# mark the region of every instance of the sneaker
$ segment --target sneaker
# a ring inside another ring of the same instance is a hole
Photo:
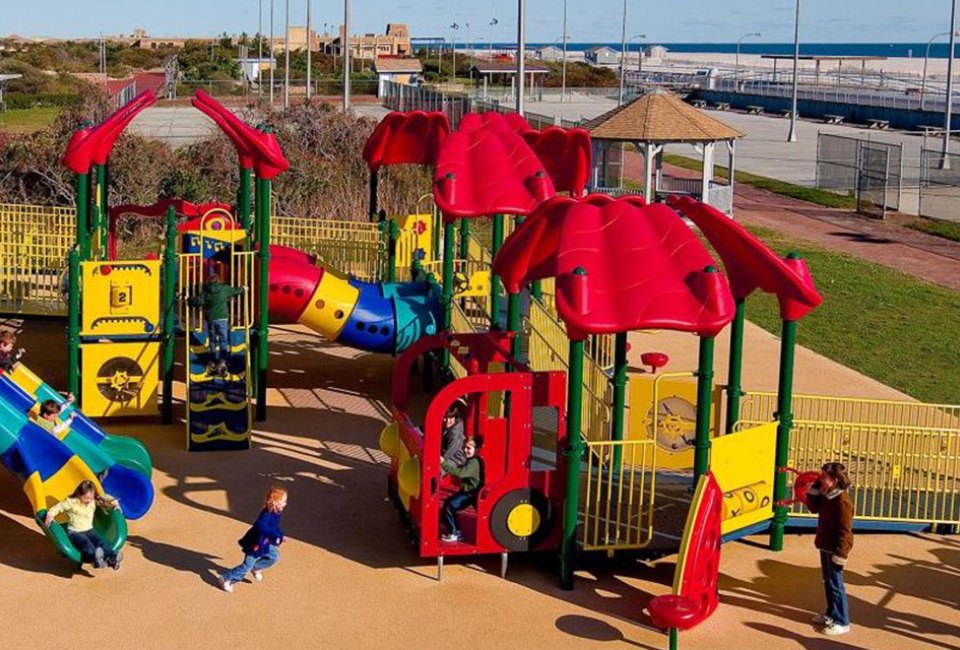
[[[441,541],[446,542],[457,542],[461,540],[461,535],[458,533],[448,533],[441,536]]]
[[[122,553],[118,552],[111,562],[109,560],[108,564],[115,572],[120,570],[123,557]]]
[[[822,633],[829,636],[837,636],[849,633],[851,628],[850,625],[840,625],[832,622],[821,630]]]
[[[206,364],[206,369],[205,367],[206,374],[212,376],[216,374],[217,368],[217,363],[211,361]]]
[[[263,572],[258,570],[256,570],[252,572],[252,574],[253,579],[257,582],[262,582],[263,580]]]
[[[227,580],[222,576],[218,576],[219,583],[222,590],[229,593],[233,593],[234,589],[233,588],[233,581]]]
[[[93,564],[94,568],[99,569],[104,568],[106,565],[104,552],[102,548],[96,548],[94,558]]]
[[[216,373],[222,377],[226,377],[228,373],[228,363],[224,360],[222,360],[217,364]]]
[[[829,617],[821,613],[817,613],[819,614],[814,615],[811,620],[813,624],[818,625],[822,625],[827,626],[832,624],[833,620]]]

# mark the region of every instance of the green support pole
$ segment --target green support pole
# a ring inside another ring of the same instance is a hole
[[[90,174],[78,174],[76,177],[77,182],[76,197],[76,221],[77,243],[79,250],[79,255],[80,261],[85,261],[89,259],[91,250],[88,218],[89,200],[89,188]]]
[[[254,175],[252,182],[254,189],[253,205],[254,210],[252,223],[248,227],[247,231],[248,235],[248,245],[247,250],[256,250],[260,237],[258,230],[263,220],[261,217],[263,210],[263,186],[265,181]],[[254,370],[251,374],[251,390],[253,395],[258,395],[258,373],[256,370],[256,361],[250,365]],[[258,357],[258,344],[257,337],[253,336],[251,342],[251,353],[255,361]]]
[[[497,330],[500,328],[500,282],[499,277],[495,274],[491,273],[491,309],[490,314],[491,330]],[[496,214],[493,219],[492,243],[491,248],[491,259],[494,259],[503,243],[504,235],[504,216],[501,214]]]
[[[81,397],[79,377],[80,349],[80,311],[81,307],[80,298],[80,254],[76,246],[69,251],[68,262],[69,285],[68,294],[67,362],[68,366],[68,390],[76,396],[79,406]]]
[[[787,475],[783,470],[787,465],[789,457],[789,447],[790,435],[793,423],[792,404],[792,388],[794,371],[797,322],[784,320],[782,324],[779,377],[778,385],[777,428],[774,486],[774,515],[770,537],[770,548],[774,551],[781,551],[783,547],[784,530],[788,514],[786,505],[781,505],[787,498]]]
[[[693,484],[695,486],[700,476],[706,473],[709,468],[709,454],[711,445],[710,434],[710,416],[712,404],[713,370],[715,338],[701,335],[699,349],[699,368],[698,368],[696,429]]]
[[[519,359],[521,354],[522,342],[520,327],[521,323],[520,302],[520,294],[511,292],[508,296],[507,304],[508,308],[507,321],[507,329],[515,334],[511,344],[511,353],[515,358]]]
[[[258,302],[257,323],[258,333],[257,340],[256,421],[266,420],[267,410],[266,396],[267,388],[269,322],[268,324],[269,276],[270,255],[269,250],[270,197],[272,186],[271,180],[262,180],[261,185],[263,196],[260,208],[261,212],[256,220],[259,225],[257,256],[259,264],[258,291],[257,298]]]
[[[97,180],[98,180],[99,202],[100,219],[98,232],[99,236],[99,247],[104,260],[107,254],[109,213],[109,196],[108,191],[110,178],[109,171],[109,162],[99,166]]]
[[[456,234],[456,225],[452,222],[444,223],[442,295],[443,309],[443,331],[450,332],[452,327],[453,293],[454,255]],[[450,360],[449,351],[444,349],[441,362],[442,371],[446,372],[449,368]]]
[[[469,256],[470,223],[469,218],[465,218],[460,221],[459,258],[461,260],[467,260]]]
[[[581,433],[584,342],[571,340],[569,346],[568,391],[567,400],[567,445],[564,454],[566,462],[566,489],[564,507],[563,532],[561,550],[561,570],[560,585],[562,589],[572,590],[574,582],[574,570],[573,563],[579,514],[580,467],[583,448]],[[586,275],[586,270],[578,267],[574,271],[574,275]]]
[[[245,231],[249,233],[251,222],[251,212],[252,170],[248,168],[240,167],[239,172],[240,183],[238,197],[238,214],[241,226]]]
[[[373,223],[376,219],[379,211],[378,198],[378,188],[379,170],[371,170],[369,180],[369,201],[368,216],[371,223]]]
[[[163,322],[162,345],[162,366],[163,388],[162,421],[165,425],[173,422],[173,379],[175,335],[176,284],[177,280],[176,234],[176,214],[174,206],[170,206],[167,210],[166,219],[166,245],[164,253],[163,272]]]
[[[612,417],[611,440],[616,441],[622,441],[624,436],[625,407],[628,363],[627,365],[627,332],[620,332],[615,335],[615,357],[614,361]],[[618,471],[621,465],[622,453],[622,445],[614,445],[612,458],[614,471]]]
[[[435,261],[440,258],[441,248],[440,242],[442,229],[441,226],[441,215],[435,204],[433,207],[433,217],[432,260]]]
[[[396,253],[397,243],[399,236],[399,227],[395,219],[384,222],[387,224],[388,242],[388,257],[387,280],[390,282],[396,282],[396,272],[397,260]]]
[[[739,418],[740,406],[740,399],[742,395],[742,367],[743,345],[745,313],[745,300],[739,297],[736,301],[736,311],[731,330],[731,337],[729,357],[726,414],[725,433],[732,433]]]
[[[669,650],[678,650],[678,628],[670,628],[668,632],[669,636]]]

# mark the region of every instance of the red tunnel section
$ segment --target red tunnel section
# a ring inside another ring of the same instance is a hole
[[[270,246],[271,259],[269,274],[269,307],[270,321],[276,323],[296,323],[307,307],[324,273],[323,268],[315,266],[316,257],[294,249],[280,246]]]

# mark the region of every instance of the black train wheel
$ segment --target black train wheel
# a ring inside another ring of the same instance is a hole
[[[502,546],[510,551],[526,551],[537,546],[549,531],[552,515],[550,502],[540,491],[527,488],[520,488],[507,493],[498,500],[493,509],[490,518],[490,528],[493,538]]]

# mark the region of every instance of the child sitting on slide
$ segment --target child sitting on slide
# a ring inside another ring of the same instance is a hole
[[[71,413],[69,417],[62,421],[59,418],[60,413],[70,404],[74,403],[74,396],[71,392],[67,397],[67,401],[62,405],[51,399],[42,402],[39,409],[39,414],[36,423],[52,434],[57,436],[69,429],[75,417],[76,413]]]
[[[122,555],[109,548],[93,528],[94,516],[98,506],[111,509],[119,508],[119,501],[107,495],[99,495],[93,482],[86,479],[80,483],[70,497],[55,505],[47,511],[44,524],[48,529],[58,515],[65,514],[68,518],[66,529],[71,544],[80,552],[83,563],[92,563],[95,568],[111,567],[116,571],[120,569]]]
[[[25,352],[24,348],[19,348],[15,354],[13,349],[17,339],[14,333],[8,331],[4,331],[0,333],[0,369],[4,372],[11,372],[19,362]]]

